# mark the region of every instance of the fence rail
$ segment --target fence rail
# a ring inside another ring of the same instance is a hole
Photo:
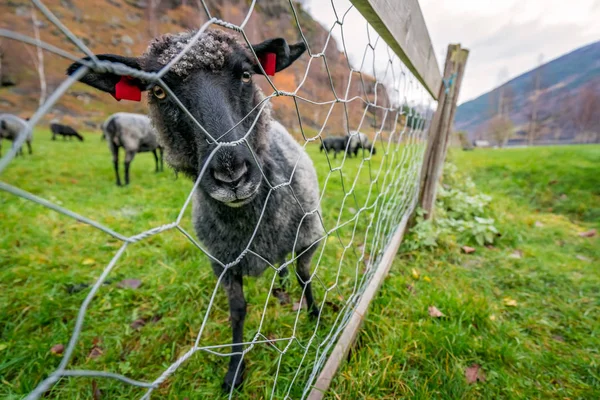
[[[439,176],[434,173],[422,183],[420,178],[433,152],[437,165],[443,162],[446,146],[435,152],[431,148],[435,143],[446,141],[466,58],[456,62],[456,54],[449,52],[450,68],[441,76],[418,1],[353,0],[353,4],[391,48],[385,69],[373,83],[373,92],[349,93],[357,74],[364,91],[367,74],[361,69],[349,68],[345,90],[338,93],[323,49],[310,49],[305,75],[293,92],[278,89],[276,79],[265,77],[272,90],[251,113],[257,111],[256,119],[243,137],[234,142],[221,140],[228,131],[210,135],[165,82],[164,76],[201,39],[209,27],[215,26],[236,32],[246,44],[250,45],[246,32],[256,10],[256,1],[252,1],[242,21],[237,24],[216,18],[205,1],[199,1],[206,20],[174,59],[157,72],[138,71],[122,64],[98,60],[90,49],[41,0],[33,0],[33,4],[60,32],[77,46],[81,54],[74,55],[51,43],[32,39],[7,29],[0,29],[0,36],[31,44],[72,61],[84,55],[91,56],[74,74],[63,81],[35,112],[14,142],[14,146],[0,160],[0,190],[35,203],[95,228],[120,241],[120,246],[89,290],[72,324],[72,332],[59,365],[29,393],[29,400],[50,394],[59,380],[80,377],[106,378],[146,390],[142,398],[148,398],[199,353],[228,357],[252,354],[264,343],[277,354],[270,397],[321,399],[357,335],[369,305],[390,269],[424,185],[434,185]],[[120,233],[120,227],[109,227],[26,190],[27,184],[10,174],[17,153],[33,129],[71,87],[90,70],[144,78],[162,85],[178,104],[185,118],[190,117],[217,147],[211,152],[186,197],[175,221],[130,236]],[[240,254],[232,254],[231,261],[216,258],[189,234],[183,224],[184,216],[213,156],[225,146],[247,146],[256,161],[255,150],[248,142],[259,116],[279,97],[292,97],[300,124],[302,153],[323,142],[329,130],[350,134],[340,162],[330,156],[326,148],[324,159],[317,171],[321,180],[319,208],[304,211],[303,219],[318,214],[324,233],[312,245],[321,246],[314,258],[310,279],[320,295],[319,309],[321,314],[312,331],[297,326],[303,308],[298,306],[291,333],[278,337],[266,337],[263,324],[269,315],[269,304],[280,270],[298,261],[301,254],[294,254],[279,266],[269,264],[268,255],[253,253],[252,242],[263,220],[270,196],[291,187],[295,168],[287,182],[270,183],[264,206],[247,245]],[[130,245],[168,231],[180,232],[203,256],[204,269],[212,262],[224,267],[217,276],[207,304],[197,311],[201,315],[193,345],[156,376],[141,376],[104,370],[91,371],[77,365],[76,355],[90,306]],[[271,278],[265,278],[268,294],[252,339],[248,341],[210,344],[210,322],[221,283],[232,268],[251,255],[261,258],[270,265]],[[322,58],[332,92],[326,99],[312,97],[302,91],[312,65]],[[303,103],[325,109],[325,119],[317,133],[309,133],[302,123]],[[373,146],[355,153],[358,165],[350,166],[352,137],[362,130],[369,131]],[[306,46],[311,47],[298,19],[297,4],[289,0],[290,13]],[[362,116],[357,128],[350,127],[348,115],[356,104],[360,105]],[[335,106],[343,106],[344,123],[335,126],[329,121]],[[339,311],[327,309],[328,299],[338,292],[344,301]],[[326,47],[337,24],[344,30],[344,18],[351,8],[337,16],[327,37]],[[341,185],[337,193],[331,193],[328,184],[338,178]],[[386,87],[388,102],[378,99],[378,87]],[[281,363],[286,364],[289,376],[281,383]],[[338,265],[325,265],[324,258],[333,254]],[[385,44],[369,41],[365,53]],[[434,114],[432,99],[441,100]],[[380,148],[375,162],[375,145]],[[232,349],[243,345],[241,353]],[[458,79],[451,79],[458,69]],[[228,397],[235,396],[232,387]],[[349,58],[344,45],[344,57]]]

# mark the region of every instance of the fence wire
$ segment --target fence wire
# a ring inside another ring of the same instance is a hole
[[[427,137],[427,127],[435,104],[394,53],[367,27],[369,37],[358,69],[351,66],[344,36],[345,18],[353,8],[339,12],[332,1],[331,6],[335,15],[323,51],[312,49],[301,28],[296,2],[289,0],[289,11],[309,52],[306,72],[294,92],[280,91],[273,81],[265,75],[273,91],[259,104],[259,116],[275,97],[293,97],[301,132],[303,149],[319,145],[332,133],[358,134],[361,130],[373,129],[370,138],[379,149],[377,164],[370,149],[361,149],[358,161],[353,161],[345,151],[338,162],[327,152],[319,156],[327,158],[328,169],[317,171],[322,183],[320,203],[331,194],[326,193],[329,182],[338,179],[342,182],[341,204],[334,209],[328,206],[305,211],[304,217],[317,214],[325,233],[313,243],[320,246],[313,259],[311,281],[318,288],[317,300],[321,314],[307,337],[299,332],[299,325],[309,324],[300,320],[303,307],[298,307],[290,336],[273,337],[264,333],[265,321],[273,317],[269,304],[279,276],[274,272],[257,327],[246,324],[246,332],[255,331],[252,339],[243,343],[243,358],[252,353],[259,344],[276,353],[275,371],[272,375],[270,398],[306,398],[338,337],[348,322],[358,301],[379,266],[379,261],[402,218],[413,211],[418,193],[419,176]],[[112,379],[146,390],[141,398],[146,399],[200,351],[225,358],[232,356],[231,343],[205,344],[207,325],[210,320],[221,282],[227,272],[250,254],[266,261],[267,257],[252,251],[253,235],[241,254],[232,254],[232,261],[217,259],[183,227],[182,221],[212,156],[224,146],[246,145],[255,154],[247,139],[253,132],[251,127],[242,139],[234,142],[220,142],[223,135],[213,138],[183,105],[162,78],[194,45],[211,26],[236,31],[250,47],[245,29],[257,4],[253,0],[243,21],[238,25],[215,18],[203,0],[198,6],[206,14],[207,20],[179,54],[157,73],[144,72],[119,64],[98,60],[89,48],[39,0],[32,0],[36,8],[85,55],[92,59],[62,82],[24,125],[12,148],[0,160],[0,175],[6,176],[8,167],[34,128],[78,79],[90,70],[98,72],[111,71],[117,74],[147,79],[161,85],[203,132],[218,145],[212,152],[187,196],[175,221],[130,236],[8,183],[0,181],[0,189],[96,228],[122,243],[120,247],[89,291],[78,312],[69,341],[58,366],[28,394],[28,400],[45,396],[61,378],[89,377]],[[135,379],[111,370],[110,364],[102,370],[84,370],[72,365],[81,334],[89,307],[129,246],[167,231],[177,231],[209,259],[223,267],[223,272],[214,283],[206,309],[197,311],[204,314],[193,345],[159,374],[149,379]],[[342,51],[349,68],[345,93],[336,92],[334,79],[328,66],[325,51],[337,28],[342,33]],[[312,64],[320,61],[324,62],[333,100],[324,100],[300,95]],[[72,61],[79,60],[80,55],[7,29],[0,29],[0,36],[36,46]],[[313,135],[303,127],[301,103],[323,108],[327,114],[320,129]],[[328,121],[335,106],[342,105],[347,122],[351,105],[359,103],[363,111],[359,126],[350,130],[348,122],[344,126]],[[366,92],[351,96],[351,86],[357,75],[363,89],[368,83],[369,73],[375,74],[373,97],[369,98]],[[269,197],[274,191],[290,189],[294,173],[287,182],[276,184],[269,182]],[[269,265],[277,272],[295,263],[301,254],[292,254],[283,265]],[[324,265],[325,253],[337,250],[337,265]],[[337,296],[344,299],[340,310],[329,307],[330,299]],[[380,117],[375,127],[367,127],[370,113]],[[382,46],[387,59],[385,63],[375,63]],[[263,219],[268,200],[255,227],[269,223]],[[351,161],[359,164],[354,177],[348,166]],[[384,88],[389,100],[378,98],[379,88]],[[361,174],[369,175],[368,186],[361,182]],[[335,222],[333,226],[325,222],[325,215]],[[357,192],[366,200],[358,201]],[[242,390],[252,392],[251,385]],[[363,217],[367,223],[358,223]],[[229,399],[235,394],[231,389]]]

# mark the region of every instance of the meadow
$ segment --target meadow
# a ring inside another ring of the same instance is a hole
[[[246,356],[247,374],[244,387],[236,397],[241,398],[300,397],[314,360],[368,270],[370,255],[380,249],[399,214],[380,219],[381,205],[387,202],[408,206],[401,201],[410,194],[416,163],[411,162],[423,146],[412,143],[390,147],[390,157],[384,157],[381,146],[371,160],[330,158],[319,152],[317,142],[306,146],[316,165],[323,194],[322,206],[325,229],[329,232],[312,264],[319,267],[313,287],[323,310],[319,322],[311,321],[304,310],[297,311],[302,291],[294,281],[290,284],[289,300],[274,293],[279,281],[271,268],[259,279],[245,279],[245,292],[248,305],[245,341],[260,340]],[[0,219],[3,233],[0,237],[0,398],[22,398],[59,365],[70,337],[78,311],[92,286],[124,243],[96,228],[6,192],[0,192]],[[89,306],[79,340],[68,368],[118,373],[137,380],[152,381],[193,346],[217,285],[207,256],[175,228],[129,244]],[[1,180],[95,221],[127,237],[176,220],[194,183],[168,169],[155,174],[152,154],[138,154],[131,166],[131,186],[116,187],[109,149],[96,133],[84,132],[85,142],[53,140],[45,129],[35,131],[34,154],[13,160]],[[227,364],[228,346],[231,341],[226,298],[220,289],[214,299],[199,346],[212,346],[215,353],[198,351],[154,392],[157,398],[198,398],[223,396],[220,386]],[[113,379],[63,377],[46,395],[50,398],[105,398],[118,399],[139,398],[146,391]],[[194,237],[189,207],[184,211],[181,228]],[[392,177],[401,176],[399,196],[390,196]]]
[[[461,242],[451,235],[438,247],[400,252],[390,274],[369,313],[355,348],[335,380],[328,398],[398,399],[403,397],[421,399],[596,399],[600,397],[600,242],[593,229],[600,231],[600,145],[478,150],[469,152],[455,151],[449,154],[449,161],[454,162],[460,171],[472,177],[480,190],[492,196],[491,211],[501,235],[491,247]],[[436,319],[427,312],[434,305],[444,316]],[[475,252],[465,255],[463,245],[473,246]]]

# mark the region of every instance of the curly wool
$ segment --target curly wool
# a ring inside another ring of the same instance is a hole
[[[247,51],[247,49],[239,43],[235,36],[227,32],[219,30],[207,30],[199,36],[197,40],[176,64],[172,66],[170,70],[181,77],[185,77],[191,74],[194,70],[201,69],[207,69],[213,71],[217,71],[225,66],[226,58],[234,51]],[[144,55],[144,59],[153,59],[162,65],[166,65],[180,53],[184,50],[197,31],[190,31],[177,34],[166,34],[154,39],[150,44]]]

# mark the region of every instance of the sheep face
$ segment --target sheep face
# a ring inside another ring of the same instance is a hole
[[[219,30],[210,30],[203,33],[189,50],[162,78],[168,90],[155,82],[147,82],[137,79],[131,81],[142,90],[147,90],[151,118],[159,134],[159,142],[164,146],[167,162],[175,169],[195,179],[204,171],[199,187],[213,199],[233,207],[239,207],[249,202],[259,190],[262,179],[260,167],[263,156],[268,149],[267,127],[270,121],[269,108],[262,104],[264,97],[253,81],[253,75],[263,73],[250,49],[230,34]],[[131,67],[149,72],[158,71],[178,55],[197,32],[186,32],[175,35],[164,35],[152,41],[142,57],[133,58],[110,55],[98,55],[98,59],[119,62]],[[252,47],[258,58],[267,53],[274,53],[276,57],[276,72],[285,69],[307,49],[302,42],[289,46],[283,38],[268,40]],[[121,78],[113,73],[99,73],[91,71],[80,80],[98,89],[114,94],[116,84]],[[68,70],[68,74],[74,73],[80,64],[75,62]]]

